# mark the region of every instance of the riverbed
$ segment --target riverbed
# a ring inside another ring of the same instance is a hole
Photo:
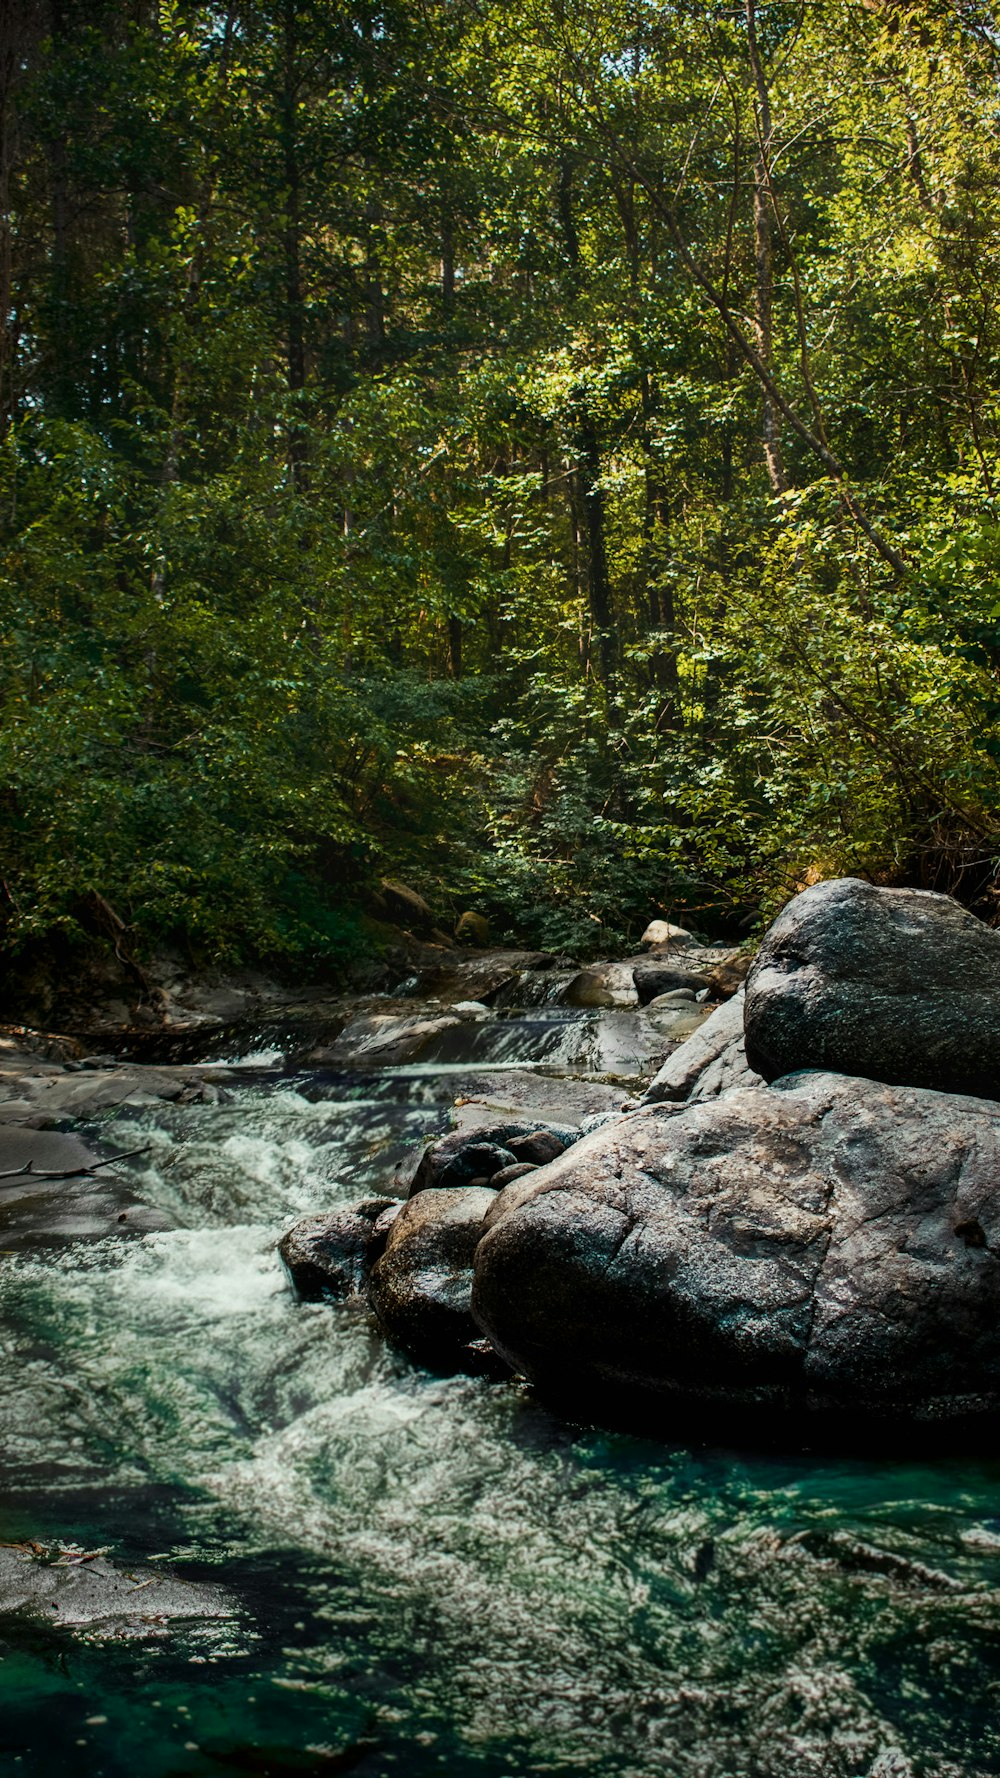
[[[0,1539],[107,1555],[117,1566],[211,1583],[227,1601],[215,1616],[126,1627],[49,1625],[27,1614],[0,1619],[0,1770],[42,1778],[202,1778],[221,1773],[355,1772],[362,1778],[504,1778],[576,1772],[623,1778],[972,1778],[1000,1770],[1000,1464],[947,1449],[921,1459],[732,1447],[721,1423],[711,1444],[671,1443],[564,1421],[517,1382],[429,1375],[386,1347],[357,1305],[297,1302],[274,1248],[296,1217],[387,1189],[398,1161],[440,1129],[469,1080],[527,1065],[554,1081],[600,1073],[610,1040],[596,1015],[506,1011],[490,1029],[471,1022],[413,1067],[288,1071],[278,1051],[251,1054],[221,1103],[124,1105],[83,1122],[82,1134],[112,1151],[143,1150],[121,1170],[160,1226],[78,1237],[65,1228],[16,1239],[0,1264]]]

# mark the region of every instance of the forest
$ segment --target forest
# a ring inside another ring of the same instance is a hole
[[[171,944],[198,960],[336,964],[379,940],[370,916],[379,876],[403,877],[449,916],[479,908],[497,936],[606,956],[659,911],[736,938],[760,928],[798,886],[837,874],[948,890],[989,919],[996,911],[1000,816],[1000,448],[1000,40],[992,6],[970,0],[116,0],[8,0],[0,26],[0,946],[8,963],[124,930],[138,956]]]

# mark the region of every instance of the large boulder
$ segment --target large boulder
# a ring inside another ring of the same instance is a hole
[[[751,1067],[770,1080],[796,1069],[818,1068],[944,1091],[1000,1098],[1000,937],[945,895],[909,889],[880,889],[852,878],[816,884],[794,897],[768,930],[747,980],[745,1010],[746,1053]]]
[[[497,1195],[485,1188],[426,1191],[408,1201],[390,1225],[385,1250],[370,1273],[369,1300],[385,1335],[420,1362],[442,1370],[489,1368],[490,1354],[483,1352],[479,1330],[471,1316],[472,1259],[482,1231],[484,1213]]]
[[[632,1395],[707,1408],[724,1436],[727,1410],[838,1410],[884,1420],[996,1415],[1000,1402],[1000,1107],[988,1102],[817,1072],[690,1106],[645,1108],[594,1133],[539,1173],[518,1179],[492,1200],[475,1261],[474,1316],[502,1356],[529,1378],[595,1410]]]

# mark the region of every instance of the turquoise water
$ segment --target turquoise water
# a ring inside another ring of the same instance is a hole
[[[225,1587],[231,1614],[137,1639],[55,1629],[23,1619],[0,1624],[0,1773],[118,1778],[340,1772],[516,1778],[528,1773],[586,1773],[623,1778],[971,1778],[1000,1771],[1000,1465],[949,1455],[917,1463],[727,1449],[677,1447],[559,1422],[519,1385],[426,1375],[386,1350],[356,1307],[298,1304],[274,1254],[275,1237],[299,1215],[380,1187],[405,1148],[439,1126],[454,1079],[375,1078],[242,1087],[231,1104],[136,1111],[102,1127],[115,1146],[152,1145],[131,1181],[174,1225],[149,1237],[44,1246],[7,1255],[0,1265],[0,1537],[106,1546],[126,1566],[163,1556],[179,1574]]]

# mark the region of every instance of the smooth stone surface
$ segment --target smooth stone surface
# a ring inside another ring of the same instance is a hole
[[[852,878],[813,885],[793,899],[768,930],[746,984],[745,1033],[748,1062],[767,1080],[796,1069],[825,1068],[891,1083],[1000,1098],[1000,937],[945,895],[910,889],[880,889]]]
[[[390,1066],[416,1060],[430,1043],[443,1032],[460,1024],[462,1019],[450,1013],[408,1017],[374,1014],[351,1019],[334,1044],[323,1052],[323,1060],[331,1066]]]
[[[527,1161],[519,1161],[505,1168],[490,1179],[489,1184],[492,1191],[497,1192],[502,1190],[516,1179],[539,1170],[540,1163],[535,1163]]]
[[[447,1369],[479,1368],[478,1357],[465,1349],[481,1335],[471,1316],[472,1258],[482,1230],[483,1216],[497,1195],[488,1188],[426,1191],[407,1201],[389,1227],[385,1250],[371,1272],[369,1302],[386,1336],[423,1364]]]
[[[463,1081],[463,1095],[450,1114],[457,1130],[479,1127],[488,1117],[495,1123],[520,1121],[524,1129],[546,1127],[571,1137],[587,1118],[620,1109],[623,1096],[621,1087],[590,1079],[554,1078],[527,1070],[511,1069],[495,1075],[470,1073]]]
[[[828,1074],[808,1074],[687,1107],[651,1106],[599,1130],[535,1177],[518,1179],[494,1200],[476,1256],[473,1310],[480,1327],[511,1365],[536,1382],[586,1400],[616,1389],[719,1409],[831,1410],[879,1419],[922,1420],[993,1416],[1000,1410],[1000,1106],[981,1101]]]
[[[159,1568],[120,1568],[102,1554],[86,1559],[84,1552],[17,1545],[0,1545],[0,1620],[12,1616],[34,1620],[56,1629],[85,1629],[100,1636],[127,1637],[157,1635],[169,1621],[235,1617],[235,1604],[220,1589],[184,1581]]]
[[[662,919],[655,919],[647,926],[639,942],[643,945],[669,946],[680,949],[690,946],[697,946],[697,942],[691,933],[686,929]]]
[[[517,1160],[543,1166],[565,1151],[567,1144],[566,1138],[546,1129],[524,1135],[512,1137],[508,1145]]]
[[[660,996],[676,990],[689,990],[696,993],[708,985],[708,975],[680,963],[672,964],[656,960],[638,964],[633,971],[634,984],[639,1004],[645,1006]]]
[[[636,1006],[637,998],[630,965],[627,961],[598,964],[580,970],[563,991],[562,1000],[565,1005],[586,1009],[609,1009]]]
[[[672,1053],[652,1081],[644,1096],[644,1103],[678,1102],[714,1097],[732,1087],[762,1084],[761,1077],[751,1070],[747,1061],[743,1034],[744,996],[742,990],[715,1010],[693,1034]]]

